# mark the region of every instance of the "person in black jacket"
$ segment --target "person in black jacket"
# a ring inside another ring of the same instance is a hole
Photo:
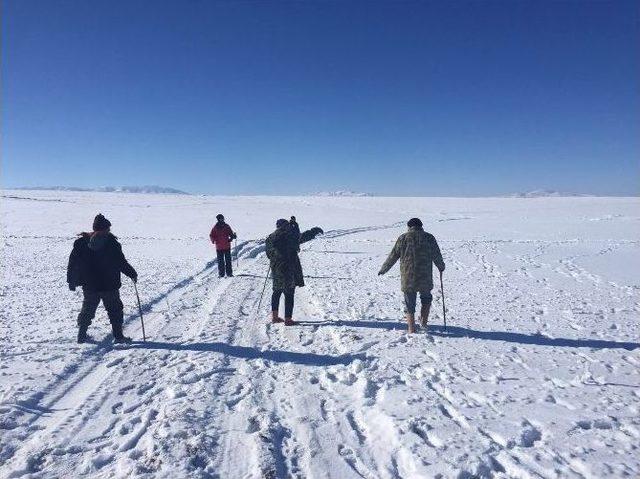
[[[77,320],[79,329],[77,339],[78,343],[88,342],[87,330],[93,319],[100,301],[102,300],[112,326],[114,342],[119,343],[131,342],[130,338],[123,336],[123,306],[119,293],[121,285],[121,272],[137,283],[137,274],[134,268],[127,262],[117,238],[110,231],[111,223],[102,214],[98,214],[93,221],[93,233],[82,233],[80,238],[75,241],[69,259],[67,274],[67,280],[70,290],[75,291],[76,287],[83,286],[83,304]]]
[[[272,323],[284,322],[287,327],[298,324],[292,318],[294,303],[295,288],[305,286],[302,267],[298,254],[300,244],[312,240],[318,235],[324,233],[321,228],[315,227],[301,234],[293,230],[289,222],[283,218],[276,221],[276,230],[268,236],[265,242],[266,254],[270,262],[270,270],[273,281],[273,291],[271,304],[272,312]],[[285,298],[285,319],[279,318],[279,302],[283,293]]]

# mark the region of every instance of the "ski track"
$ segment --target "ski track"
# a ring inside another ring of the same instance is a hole
[[[333,230],[301,249],[308,285],[296,293],[296,315],[302,325],[289,328],[268,323],[269,286],[259,312],[257,307],[267,263],[262,240],[243,242],[236,248],[243,264],[234,279],[217,279],[214,261],[145,303],[147,314],[168,306],[147,328],[148,342],[113,348],[108,337],[88,348],[55,379],[21,403],[2,403],[3,422],[19,422],[3,451],[2,477],[105,477],[156,476],[300,478],[523,477],[593,477],[633,475],[640,471],[637,448],[640,439],[638,353],[630,318],[640,311],[633,288],[610,283],[577,263],[579,255],[567,255],[567,242],[441,241],[448,278],[449,330],[443,330],[440,297],[435,289],[429,333],[403,334],[397,268],[378,282],[370,281],[385,257],[372,249],[380,242],[377,231],[401,232],[401,224]],[[594,325],[609,320],[629,330],[625,339],[612,340]],[[573,338],[554,337],[555,323],[563,321],[577,332]],[[615,369],[629,384],[613,383],[607,379]],[[129,317],[127,330],[138,336],[137,318]],[[623,306],[614,310],[597,307],[606,299]],[[519,317],[532,330],[511,330]],[[610,243],[600,254],[609,254],[619,245]],[[599,388],[599,402],[592,404],[593,388]],[[345,282],[366,285],[360,289],[344,286]],[[458,321],[473,316],[473,327]],[[333,256],[330,263],[319,261],[326,254]],[[401,352],[386,356],[391,347]],[[599,460],[584,461],[591,454]],[[565,439],[553,438],[562,431]]]

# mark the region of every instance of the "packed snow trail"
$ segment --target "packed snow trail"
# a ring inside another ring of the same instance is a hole
[[[4,390],[0,415],[2,429],[0,477],[187,477],[254,478],[571,477],[637,476],[640,472],[637,448],[640,438],[640,351],[638,341],[638,285],[623,278],[613,281],[598,271],[599,259],[638,251],[639,242],[627,239],[596,241],[569,239],[439,239],[447,265],[445,276],[449,328],[441,328],[440,296],[435,289],[430,334],[405,335],[397,268],[381,279],[375,275],[404,225],[383,220],[370,226],[341,227],[304,246],[301,256],[308,286],[297,290],[294,317],[302,323],[295,327],[268,324],[268,299],[256,310],[268,264],[261,239],[239,244],[240,266],[234,278],[218,279],[214,261],[192,267],[193,272],[143,288],[148,341],[123,348],[112,347],[99,317],[93,330],[106,335],[94,345],[41,345],[40,349],[68,351],[65,368],[36,387]],[[2,361],[19,370],[20,348],[3,349]],[[126,332],[140,338],[137,314],[127,318]],[[68,320],[62,333],[73,336],[72,322]],[[160,241],[148,238],[136,241],[151,245]]]

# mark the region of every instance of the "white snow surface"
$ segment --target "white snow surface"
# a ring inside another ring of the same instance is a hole
[[[640,477],[640,274],[640,199],[632,198],[457,199],[453,198],[212,197],[78,192],[4,191],[1,201],[2,270],[0,332],[0,477],[339,478]],[[88,229],[98,211],[108,216],[127,256],[138,272],[148,341],[143,342],[132,283],[124,278],[125,331],[136,340],[128,347],[112,347],[108,320],[102,306],[90,330],[97,344],[77,345],[75,339],[81,292],[69,292],[66,283],[66,262],[76,233]],[[406,335],[397,265],[383,278],[376,274],[409,217],[418,216],[439,241],[447,267],[444,276],[448,329],[443,329],[442,300],[437,282],[429,329]],[[308,285],[296,291],[295,328],[269,324],[269,284],[260,309],[258,304],[268,266],[262,239],[273,230],[276,218],[296,215],[303,229],[321,225],[326,235],[302,246],[301,258]],[[219,280],[208,232],[220,211],[238,233],[236,277]]]

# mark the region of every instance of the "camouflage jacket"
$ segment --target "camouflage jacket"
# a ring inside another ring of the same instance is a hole
[[[402,292],[429,292],[433,287],[432,266],[433,262],[441,272],[445,269],[445,265],[438,244],[433,235],[426,232],[420,227],[411,227],[408,231],[400,236],[384,264],[381,266],[380,274],[386,273],[400,258],[401,288]]]

